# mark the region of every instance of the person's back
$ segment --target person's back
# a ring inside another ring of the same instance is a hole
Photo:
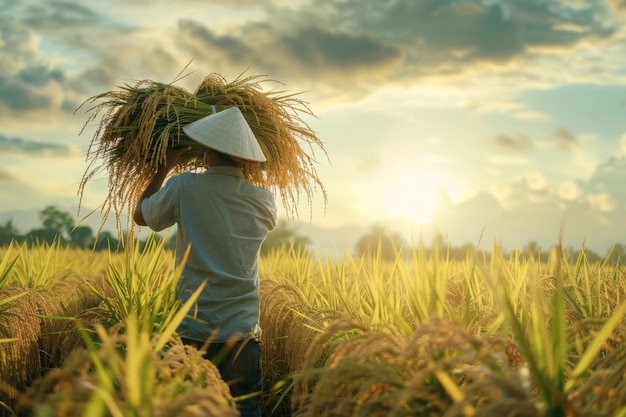
[[[168,149],[165,162],[158,170],[140,197],[133,217],[136,223],[158,231],[177,223],[177,263],[189,247],[189,253],[179,283],[179,296],[184,302],[193,291],[206,281],[205,286],[196,303],[178,330],[184,343],[199,347],[210,341],[204,357],[215,362],[224,380],[229,384],[233,397],[246,396],[238,405],[242,417],[260,417],[259,397],[262,387],[261,347],[259,320],[260,312],[258,262],[260,247],[267,235],[276,225],[276,209],[273,195],[267,190],[255,186],[246,180],[239,165],[240,160],[253,163],[265,161],[265,157],[239,109],[231,108],[201,119],[182,128],[188,136],[206,146],[205,159],[209,169],[203,174],[187,173],[171,178],[162,186],[168,173],[187,149]]]
[[[170,179],[159,193],[146,200],[143,205],[144,216],[151,228],[158,230],[168,226],[173,220],[178,224],[177,239],[177,253],[179,257],[190,247],[188,258],[185,264],[180,284],[180,290],[186,290],[180,298],[184,301],[203,281],[208,280],[204,291],[200,296],[192,313],[197,319],[185,319],[180,329],[182,335],[188,339],[203,342],[207,339],[207,327],[218,332],[212,335],[214,342],[224,342],[237,334],[243,336],[257,328],[259,312],[258,283],[258,255],[260,247],[267,235],[276,225],[276,210],[273,195],[267,190],[254,186],[245,179],[239,168],[228,166],[213,166],[202,174],[186,173]]]

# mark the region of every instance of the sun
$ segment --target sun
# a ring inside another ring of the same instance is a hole
[[[384,193],[382,202],[387,218],[405,218],[418,225],[427,224],[432,222],[435,216],[440,197],[442,190],[450,194],[451,188],[450,182],[442,176],[432,171],[414,170],[408,170],[395,175],[389,179],[388,184]]]

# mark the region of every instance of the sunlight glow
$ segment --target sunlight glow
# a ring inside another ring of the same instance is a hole
[[[445,178],[433,172],[429,171],[409,170],[401,173],[389,181],[389,186],[386,190],[383,197],[383,205],[388,218],[406,218],[419,225],[432,222],[440,200],[441,191],[451,194],[451,185]]]

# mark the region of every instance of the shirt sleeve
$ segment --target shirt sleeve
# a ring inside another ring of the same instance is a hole
[[[179,213],[179,200],[180,188],[177,180],[175,177],[168,180],[160,190],[148,198],[143,200],[141,208],[144,219],[149,227],[153,230],[157,232],[174,225],[178,221]]]

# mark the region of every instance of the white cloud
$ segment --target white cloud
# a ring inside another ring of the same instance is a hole
[[[616,199],[612,195],[608,193],[602,193],[598,194],[592,194],[587,196],[587,200],[592,208],[599,211],[604,213],[609,212],[614,212],[617,208],[618,204]]]
[[[581,201],[584,197],[583,191],[577,183],[573,181],[566,181],[558,187],[558,194],[559,198],[566,201],[573,202]]]
[[[523,174],[522,177],[528,187],[529,190],[534,191],[540,191],[544,190],[548,188],[549,184],[542,172],[535,170],[531,170],[533,171],[528,171]]]

